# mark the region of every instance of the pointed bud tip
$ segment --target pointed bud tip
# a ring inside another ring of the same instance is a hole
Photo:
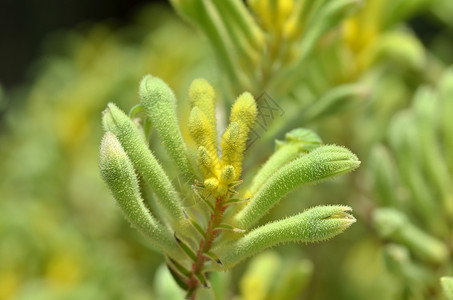
[[[123,149],[120,143],[116,137],[112,132],[106,132],[101,142],[100,153],[101,164],[103,164],[106,160],[111,158],[114,157],[120,158],[121,157],[126,157],[126,154]]]

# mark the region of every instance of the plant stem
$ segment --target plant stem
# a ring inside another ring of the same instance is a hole
[[[214,240],[217,236],[219,232],[217,228],[221,223],[226,206],[223,205],[224,201],[224,197],[216,198],[215,209],[213,213],[211,213],[210,219],[205,234],[205,239],[202,238],[199,245],[195,261],[192,265],[190,277],[188,284],[188,289],[187,294],[190,295],[190,299],[194,300],[196,296],[196,290],[200,283],[197,278],[204,275],[201,273],[205,262],[207,258],[205,254],[210,251]]]

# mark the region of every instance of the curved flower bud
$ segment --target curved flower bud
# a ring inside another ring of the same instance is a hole
[[[360,162],[356,156],[346,148],[329,144],[328,146],[322,146],[303,156],[295,160],[283,167],[270,177],[266,183],[250,201],[248,205],[235,217],[238,227],[243,228],[249,228],[259,220],[263,216],[289,192],[298,186],[304,184],[318,182],[353,170],[359,166]]]
[[[122,111],[115,105],[110,103],[104,113],[103,118],[103,122],[105,130],[110,131],[117,137],[125,151],[130,158],[135,168],[150,185],[157,196],[158,203],[163,212],[176,227],[184,231],[185,218],[183,213],[181,200],[166,174],[157,160],[151,152],[145,142],[141,133],[133,121]]]
[[[167,84],[159,78],[148,75],[142,79],[139,90],[140,97],[146,112],[152,121],[153,126],[156,130],[170,156],[175,162],[185,179],[189,182],[194,181],[194,174],[186,146],[183,140],[181,132],[178,124],[176,112],[176,98],[173,92]]]
[[[320,138],[317,134],[310,130],[302,128],[297,128],[287,133],[285,137],[285,141],[276,141],[276,145],[277,149],[256,174],[250,187],[248,190],[249,194],[254,195],[257,191],[266,181],[272,175],[280,168],[295,158],[302,153],[306,153],[320,146],[322,142]]]
[[[128,221],[138,230],[149,238],[152,242],[166,253],[174,257],[180,257],[182,253],[179,253],[171,233],[161,224],[154,218],[144,204],[140,193],[138,181],[132,164],[126,153],[113,133],[107,132],[102,140],[100,150],[100,169],[102,177],[109,187]]]
[[[230,268],[241,261],[262,251],[270,247],[287,242],[314,242],[327,240],[341,233],[357,220],[350,214],[351,208],[347,206],[319,206],[307,210],[297,215],[281,220],[266,224],[250,232],[219,250],[218,256],[222,263],[226,268]]]

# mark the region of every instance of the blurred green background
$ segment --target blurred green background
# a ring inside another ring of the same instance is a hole
[[[112,100],[126,111],[138,101],[138,83],[144,74],[159,76],[169,84],[178,96],[181,124],[187,120],[187,92],[190,82],[197,77],[205,77],[220,90],[224,90],[224,80],[212,49],[203,36],[176,16],[168,3],[132,2],[128,4],[104,1],[94,4],[26,1],[22,3],[10,1],[10,12],[20,12],[18,19],[5,8],[2,28],[0,102],[0,299],[172,299],[180,296],[161,264],[163,259],[122,217],[99,174],[98,167],[98,148],[102,135],[101,112]],[[314,205],[335,203],[352,205],[358,222],[337,238],[320,244],[282,246],[248,263],[243,263],[219,281],[226,285],[225,299],[442,299],[438,277],[452,275],[451,257],[452,231],[451,214],[442,214],[442,207],[448,208],[452,198],[452,118],[453,84],[448,66],[453,62],[453,6],[449,0],[420,1],[395,20],[384,22],[387,10],[383,9],[380,14],[357,13],[378,29],[375,35],[364,34],[364,40],[402,31],[410,36],[408,44],[393,44],[369,65],[348,57],[347,63],[357,63],[357,67],[329,65],[326,72],[333,77],[328,80],[317,73],[320,65],[317,60],[306,66],[310,71],[307,81],[321,79],[320,92],[312,97],[317,100],[339,83],[361,82],[367,89],[351,107],[326,114],[325,118],[287,124],[315,129],[325,142],[348,146],[363,162],[359,171],[334,181],[302,188],[283,201],[264,221],[276,219]],[[395,235],[396,225],[389,229],[383,228],[392,221],[376,218],[380,206],[403,211],[419,229],[443,243],[448,254],[439,261],[431,259],[429,241],[426,258],[412,242]],[[283,139],[282,125],[250,150],[246,163],[250,175],[267,157],[249,155],[257,149],[266,154],[273,152],[273,138]],[[303,105],[284,98],[279,104],[290,118],[290,111]],[[352,34],[349,41],[359,53],[367,44]],[[287,290],[295,289],[295,295],[275,294],[277,281]],[[389,3],[389,1],[371,0],[364,4],[363,12],[374,3]],[[425,86],[434,96],[421,93],[419,86]],[[430,203],[445,199],[431,211]],[[88,21],[79,19],[76,14],[88,16]],[[318,55],[329,56],[329,48]],[[273,97],[280,91],[269,91]],[[284,277],[300,279],[292,282]]]

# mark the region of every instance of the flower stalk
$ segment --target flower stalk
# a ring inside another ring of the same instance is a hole
[[[349,213],[351,209],[345,206],[319,206],[285,219],[266,224],[253,230],[247,231],[283,197],[298,186],[309,183],[318,182],[355,169],[360,163],[355,155],[345,148],[331,145],[320,145],[321,141],[317,135],[307,129],[296,129],[287,135],[287,142],[279,144],[279,149],[258,174],[252,189],[245,187],[244,194],[238,190],[243,172],[242,165],[247,139],[258,113],[255,100],[249,92],[241,93],[231,108],[229,122],[219,142],[215,114],[215,95],[213,87],[204,79],[195,79],[189,90],[191,110],[188,122],[188,130],[196,147],[191,152],[181,133],[176,114],[176,99],[171,89],[161,79],[147,75],[140,85],[141,104],[163,144],[181,174],[191,188],[176,190],[159,161],[150,150],[141,124],[147,124],[147,119],[137,122],[132,120],[114,104],[109,104],[103,115],[103,123],[106,133],[101,146],[100,161],[101,174],[112,192],[125,216],[133,226],[146,235],[165,255],[170,273],[181,288],[185,290],[187,299],[196,299],[198,288],[210,288],[208,272],[214,269],[223,271],[231,268],[239,262],[268,248],[284,242],[308,242],[323,241],[341,233],[356,221]],[[149,211],[144,204],[138,182],[138,175],[147,183],[156,196],[156,205],[151,205],[153,211]]]

